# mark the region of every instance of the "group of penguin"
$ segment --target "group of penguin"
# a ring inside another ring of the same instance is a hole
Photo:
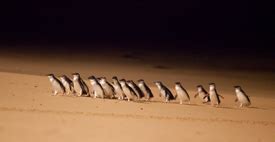
[[[97,78],[95,76],[91,76],[88,78],[91,85],[91,90],[87,85],[81,77],[79,73],[72,73],[73,79],[70,79],[65,75],[60,76],[60,80],[53,74],[49,74],[47,75],[52,86],[53,91],[54,95],[60,94],[65,95],[74,94],[72,95],[80,96],[98,98],[107,98],[112,99],[116,98],[121,100],[125,99],[129,101],[137,101],[143,98],[147,101],[150,101],[151,98],[153,98],[153,94],[150,88],[146,84],[144,80],[140,79],[136,85],[132,80],[118,79],[115,75],[112,79],[112,83],[109,83],[105,77],[101,77]],[[190,96],[179,81],[175,83],[175,89],[176,95],[174,96],[168,88],[160,81],[153,82],[158,87],[160,97],[162,97],[166,103],[172,100],[180,99],[180,105],[184,102],[190,103]],[[202,85],[197,85],[197,92],[193,98],[199,97],[202,103],[209,103],[213,106],[218,106],[221,102],[220,98],[225,99],[220,95],[217,92],[215,83],[209,83],[209,93],[204,89]],[[251,104],[250,99],[242,89],[240,86],[234,86],[235,90],[236,97],[235,102],[239,102],[241,107],[248,106]]]

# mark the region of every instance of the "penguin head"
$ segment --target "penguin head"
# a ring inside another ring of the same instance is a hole
[[[113,80],[118,80],[117,76],[113,76],[112,79]]]
[[[51,77],[49,76],[54,76],[54,74],[47,74],[46,76]]]
[[[73,80],[78,80],[80,78],[80,74],[78,73],[74,73],[72,74],[73,76]]]
[[[176,87],[177,86],[181,86],[181,83],[179,82],[175,82]]]
[[[215,89],[216,86],[215,83],[209,83],[209,86],[210,90]]]
[[[240,92],[241,91],[241,87],[239,86],[234,86],[236,92]]]
[[[114,84],[118,84],[119,82],[117,77],[115,75],[113,78],[112,76],[112,81]]]
[[[160,89],[161,88],[161,84],[163,84],[159,81],[156,81],[154,82],[156,86]]]
[[[55,78],[54,74],[47,74],[47,77],[51,80],[53,80]]]
[[[92,80],[96,79],[95,76],[91,76],[87,78],[90,80]]]
[[[127,83],[129,86],[134,87],[134,83],[133,80],[128,80]]]
[[[119,81],[122,86],[125,86],[126,84],[126,80],[124,79],[122,79]]]
[[[201,85],[197,85],[197,88],[199,92],[203,90],[203,86]]]
[[[63,75],[61,76],[59,77],[65,79],[70,79],[65,75]]]
[[[175,82],[175,88],[177,89],[181,88],[181,83],[179,82]]]
[[[61,81],[62,80],[65,80],[66,76],[65,78],[65,75],[64,75],[60,76]]]
[[[107,82],[107,81],[106,77],[101,77],[98,79],[101,84],[103,84]]]
[[[97,82],[97,78],[96,80],[95,76],[91,76],[87,78],[89,79],[91,84],[96,84]]]
[[[136,82],[140,83],[144,83],[144,80],[142,79],[140,79]]]
[[[145,84],[144,80],[140,79],[136,82],[138,82],[138,86],[140,86],[140,87],[144,85]]]

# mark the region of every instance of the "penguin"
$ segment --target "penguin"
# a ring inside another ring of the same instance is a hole
[[[171,100],[175,100],[177,98],[175,97],[174,97],[170,90],[165,86],[161,83],[163,82],[157,81],[155,82],[154,82],[159,90],[160,91],[160,95],[158,96],[162,97],[161,96],[165,98],[165,102],[167,103]]]
[[[134,91],[130,86],[127,85],[129,84],[127,84],[125,79],[121,79],[120,82],[122,89],[127,98],[128,101],[132,100],[136,100],[137,99],[137,95]]]
[[[198,85],[197,88],[197,92],[194,96],[195,99],[198,95],[199,97],[202,102],[202,103],[206,103],[210,102],[210,100],[209,93],[204,89],[202,85]]]
[[[98,80],[101,86],[102,86],[105,93],[105,96],[111,99],[114,98],[115,92],[114,87],[109,83],[105,77],[102,77]]]
[[[74,91],[77,95],[78,96],[83,96],[88,97],[89,95],[89,89],[87,85],[82,79],[83,78],[81,78],[79,73],[74,73],[72,74],[73,76],[73,81]]]
[[[144,95],[140,88],[132,81],[134,80],[128,80],[127,82],[128,86],[130,86],[134,91],[137,95],[139,101],[143,96],[144,98]]]
[[[185,89],[183,87],[180,82],[176,82],[175,85],[176,96],[180,99],[180,104],[183,104],[183,102],[188,102],[190,105],[190,99],[189,95]]]
[[[246,106],[246,107],[252,104],[251,103],[249,96],[247,95],[246,94],[242,89],[240,86],[234,86],[237,99],[236,97],[235,102],[237,102],[237,100],[240,104],[239,108],[240,107]]]
[[[105,97],[105,93],[103,88],[96,78],[93,76],[91,76],[88,78],[92,87],[91,91],[93,91],[89,94],[91,94],[90,96],[94,95],[92,96],[95,98],[103,98]]]
[[[53,95],[56,96],[57,94],[61,94],[64,95],[65,93],[65,88],[60,81],[60,80],[57,79],[54,75],[55,74],[48,74],[47,77],[48,77],[50,82],[52,86],[53,91]]]
[[[216,106],[216,107],[220,105],[221,101],[220,102],[220,97],[223,98],[223,96],[219,95],[217,92],[215,83],[209,83],[209,91],[210,101],[212,106]]]
[[[66,95],[68,95],[72,93],[73,93],[73,83],[66,75],[62,75],[60,78],[61,82],[65,88]]]
[[[139,81],[138,79],[138,86],[142,91],[146,100],[149,101],[152,97],[153,99],[153,94],[151,90],[146,84],[144,80],[140,79]]]
[[[113,78],[112,76],[112,81],[114,89],[115,89],[115,93],[119,100],[120,99],[122,100],[126,97],[123,91],[120,83],[117,77],[115,75]]]

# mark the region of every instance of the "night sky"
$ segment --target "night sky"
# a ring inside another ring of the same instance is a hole
[[[120,1],[108,1],[104,0],[96,1],[66,0],[57,0],[11,1],[5,2],[1,2],[1,10],[0,35],[2,44],[21,44],[25,43],[48,44],[58,44],[83,43],[87,44],[98,43],[165,43],[177,45],[183,43],[202,45],[209,47],[213,46],[231,48],[269,48],[273,46],[273,37],[272,32],[274,23],[272,21],[272,9],[271,4],[247,0],[206,0],[156,1],[149,0],[143,1],[134,1],[130,0]]]

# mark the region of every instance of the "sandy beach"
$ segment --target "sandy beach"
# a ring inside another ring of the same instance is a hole
[[[166,141],[188,141],[192,142],[203,141],[218,141],[239,142],[243,141],[260,142],[274,142],[275,118],[275,99],[274,92],[275,76],[273,72],[241,70],[216,70],[185,65],[180,67],[172,63],[151,60],[147,62],[147,55],[134,56],[121,52],[115,55],[105,51],[99,55],[87,54],[77,57],[72,54],[65,56],[57,54],[45,55],[41,53],[30,56],[23,54],[6,54],[2,52],[0,59],[0,137],[0,141],[6,142],[29,141],[64,141],[68,142],[81,141],[110,141],[114,142],[139,141],[157,142]],[[96,99],[85,97],[61,96],[51,96],[51,86],[45,74],[52,73],[59,75],[65,74],[70,77],[72,72],[79,72],[88,84],[87,77],[91,75],[100,76],[106,76],[109,81],[114,74],[119,77],[133,80],[144,79],[153,91],[154,97],[151,102],[132,102],[103,99]],[[187,90],[191,97],[191,104],[180,105],[177,100],[167,104],[163,103],[153,82],[158,80],[162,81],[174,92],[174,83],[180,81]],[[193,97],[196,91],[196,85],[201,84],[208,90],[208,82],[216,82],[219,93],[224,96],[220,107],[216,108],[203,104]],[[252,104],[249,108],[238,108],[238,104],[234,102],[235,97],[233,85],[241,85],[251,98]]]

